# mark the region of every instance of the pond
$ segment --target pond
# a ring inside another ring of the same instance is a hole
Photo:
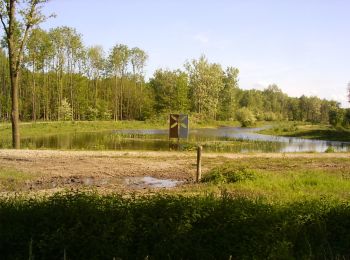
[[[86,150],[144,150],[157,151],[180,150],[194,150],[198,144],[202,145],[207,152],[322,152],[326,151],[328,147],[332,147],[336,151],[350,151],[350,143],[346,142],[341,142],[301,139],[299,138],[264,135],[255,133],[263,128],[220,127],[216,128],[191,129],[188,140],[173,140],[169,142],[168,134],[168,130],[118,130],[106,132],[78,133],[50,135],[32,138],[25,138],[20,141],[23,148],[38,149],[63,149]]]

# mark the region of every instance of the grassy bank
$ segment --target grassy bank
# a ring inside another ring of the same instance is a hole
[[[198,194],[211,193],[220,194],[223,190],[228,193],[234,196],[244,197],[255,200],[257,199],[270,203],[289,203],[309,199],[320,200],[324,198],[330,198],[340,201],[350,201],[350,162],[348,158],[328,158],[324,157],[320,158],[315,157],[279,158],[260,157],[252,156],[252,157],[233,159],[221,158],[220,162],[209,158],[203,161],[204,165],[211,165],[210,169],[203,174],[203,182],[199,185],[194,185],[184,186],[180,189],[182,194]]]
[[[342,259],[350,256],[350,205],[327,200],[317,201],[304,201],[280,205],[271,205],[260,201],[237,198],[224,194],[218,197],[210,196],[185,197],[164,195],[124,198],[120,195],[100,196],[95,194],[67,193],[45,198],[28,199],[20,197],[0,200],[0,252],[3,259],[61,259],[65,256],[69,259],[159,259],[264,259],[310,259],[329,258]]]
[[[166,129],[169,127],[165,118],[163,121],[71,121],[63,121],[41,122],[29,122],[20,124],[21,137],[31,137],[54,134],[63,134],[81,132],[98,132],[122,129]],[[239,126],[239,123],[235,121],[217,121],[195,122],[190,122],[190,128],[197,128],[214,127],[223,126]],[[11,137],[11,123],[0,123],[0,137],[10,139]]]
[[[21,137],[32,137],[45,135],[58,134],[63,134],[81,132],[99,132],[111,130],[122,129],[143,129],[160,128],[164,128],[167,126],[159,124],[140,121],[75,121],[71,122],[65,121],[54,121],[50,122],[39,122],[21,123],[20,125]],[[0,126],[0,135],[3,137],[11,138],[11,123],[2,123]]]
[[[274,127],[260,131],[259,133],[272,135],[303,138],[310,139],[324,140],[337,141],[341,141],[350,142],[350,130],[341,128],[335,128],[329,125],[315,124],[316,125],[311,124],[307,124],[302,122],[283,122],[275,125]]]

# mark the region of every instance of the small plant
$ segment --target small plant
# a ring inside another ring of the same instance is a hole
[[[328,146],[328,147],[325,151],[325,153],[334,153],[335,152],[335,148],[332,146]]]
[[[202,181],[205,182],[212,182],[217,184],[222,183],[232,183],[250,180],[254,180],[258,177],[255,171],[250,169],[244,168],[235,168],[231,165],[223,165],[225,166],[220,166],[213,169],[207,174],[203,177]]]

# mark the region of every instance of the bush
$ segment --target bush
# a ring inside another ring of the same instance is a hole
[[[64,121],[68,121],[72,120],[72,109],[70,103],[66,100],[68,99],[64,98],[61,103],[61,104],[58,109],[58,119]]]
[[[249,108],[244,107],[237,110],[236,115],[237,120],[241,123],[242,127],[247,127],[254,126],[256,119],[252,112],[248,109]]]
[[[332,146],[328,146],[326,150],[325,149],[325,153],[334,153],[335,152],[335,148]]]
[[[257,178],[257,175],[254,170],[243,168],[235,169],[233,165],[228,165],[220,166],[213,169],[210,172],[203,176],[202,181],[205,182],[212,182],[216,184],[223,183],[232,183],[249,180],[253,180]]]
[[[267,112],[265,113],[264,114],[264,120],[267,121],[274,121],[278,120],[278,118],[276,114],[272,112]]]
[[[86,119],[89,121],[96,121],[99,115],[99,112],[97,108],[94,108],[89,106],[87,110]]]
[[[20,197],[0,199],[0,259],[62,259],[65,251],[66,259],[230,259],[348,259],[350,255],[350,203],[332,205],[325,200],[299,202],[285,205],[270,205],[259,200],[253,201],[224,194],[219,198],[212,195],[197,197],[187,197],[171,195],[158,195],[124,198],[120,195],[101,195],[81,193],[66,193],[44,198],[28,198]]]

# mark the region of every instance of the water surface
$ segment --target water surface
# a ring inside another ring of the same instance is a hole
[[[328,141],[303,139],[292,137],[286,137],[266,135],[255,133],[262,128],[222,127],[218,128],[191,129],[188,140],[173,140],[169,143],[168,130],[119,130],[103,132],[79,133],[49,135],[40,137],[26,138],[21,140],[22,147],[36,149],[40,148],[49,149],[102,150],[148,150],[157,151],[180,150],[188,150],[195,149],[196,145],[203,145],[205,151],[220,152],[322,152],[326,151],[328,147],[332,147],[336,151],[350,151],[350,143],[346,142]]]

